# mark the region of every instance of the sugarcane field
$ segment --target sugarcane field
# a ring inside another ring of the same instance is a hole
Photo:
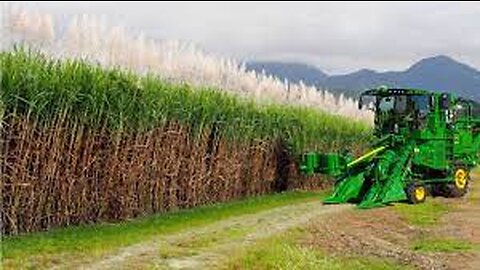
[[[475,24],[480,16],[479,2],[142,2],[6,2],[0,3],[0,269],[210,269],[215,270],[262,269],[467,270],[480,269],[480,65],[479,40]]]

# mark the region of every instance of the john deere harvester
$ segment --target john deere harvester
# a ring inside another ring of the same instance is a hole
[[[413,204],[425,202],[427,194],[458,197],[464,195],[468,189],[470,178],[470,171],[479,162],[480,142],[480,105],[473,101],[455,97],[446,93],[437,93],[415,89],[378,88],[364,92],[359,100],[359,108],[366,106],[375,112],[374,129],[375,140],[371,145],[371,150],[354,160],[349,154],[329,153],[324,154],[312,152],[303,155],[301,170],[306,174],[320,173],[333,176],[336,182],[333,194],[323,202],[331,204],[349,202],[358,203],[360,208],[370,208],[400,201],[408,201]]]

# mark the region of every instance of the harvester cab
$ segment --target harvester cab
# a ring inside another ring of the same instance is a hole
[[[418,91],[408,91],[397,89],[393,89],[385,90],[381,89],[379,90],[371,90],[363,93],[360,98],[359,103],[359,108],[362,109],[365,103],[367,107],[375,112],[375,125],[374,134],[379,137],[390,134],[398,134],[402,128],[410,130],[417,129],[424,127],[430,106],[434,101],[432,100],[433,96]]]
[[[427,195],[461,196],[466,193],[470,179],[469,171],[478,163],[480,148],[480,106],[475,101],[458,98],[446,93],[438,93],[415,89],[382,88],[365,91],[359,99],[359,107],[371,109],[375,113],[373,134],[376,139],[371,143],[369,152],[355,159],[351,155],[343,153],[328,153],[324,154],[312,152],[303,155],[301,169],[304,173],[309,175],[317,173],[326,174],[335,178],[335,187],[332,195],[323,202],[327,203],[338,203],[351,202],[358,203],[360,208],[368,208],[380,206],[399,201],[408,201],[412,203],[420,203],[425,201]]]

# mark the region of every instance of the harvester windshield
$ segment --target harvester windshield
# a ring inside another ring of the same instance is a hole
[[[411,112],[415,113],[426,114],[430,109],[430,101],[429,96],[419,95],[399,95],[397,96],[377,97],[376,106],[378,108],[378,112],[383,113],[393,112],[399,114]]]
[[[361,96],[360,103],[360,107],[363,107],[365,105],[370,109],[376,112],[381,113],[391,112],[400,113],[404,113],[409,110],[411,111],[415,110],[423,112],[428,112],[430,107],[430,96],[426,95],[389,95],[387,96],[374,93],[369,93],[367,92]]]
[[[431,96],[424,93],[405,89],[390,89],[386,91],[378,90],[367,91],[361,95],[359,107],[363,107],[364,103],[367,107],[375,112],[375,120],[376,134],[380,136],[391,133],[396,133],[399,128],[417,128],[421,126],[430,110]]]
[[[381,97],[378,102],[378,110],[382,112],[388,112],[394,109],[395,101],[394,97]]]

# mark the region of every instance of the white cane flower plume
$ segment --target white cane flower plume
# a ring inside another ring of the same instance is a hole
[[[80,58],[100,64],[106,67],[122,67],[142,74],[149,73],[156,74],[167,81],[187,83],[193,86],[215,88],[248,98],[254,98],[257,102],[266,104],[277,103],[311,107],[322,111],[372,123],[373,115],[370,111],[358,110],[355,100],[342,95],[335,97],[331,92],[306,85],[302,82],[295,84],[267,75],[263,72],[247,71],[244,63],[239,63],[232,59],[225,59],[205,52],[192,43],[169,40],[158,41],[147,37],[143,34],[134,35],[127,32],[124,28],[118,26],[107,28],[104,20],[96,16],[87,15],[75,16],[71,18],[66,31],[56,31],[53,17],[49,14],[42,14],[25,10],[16,10],[12,8],[8,11],[5,27],[7,36],[4,40],[6,47],[10,46],[16,43],[24,43],[54,57],[69,58]]]

